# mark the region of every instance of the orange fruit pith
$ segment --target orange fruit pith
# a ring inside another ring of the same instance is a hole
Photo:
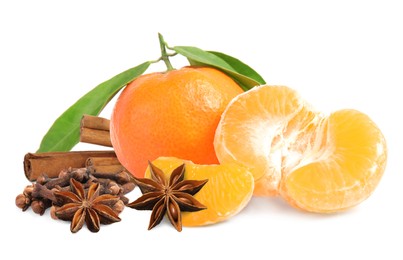
[[[120,95],[113,110],[111,118],[111,140],[119,160],[125,168],[137,177],[143,177],[148,162],[162,156],[172,156],[187,159],[200,164],[209,164],[218,163],[213,144],[215,130],[221,115],[229,101],[243,91],[233,80],[223,73],[215,69],[206,67],[185,67],[180,69],[162,73],[152,73],[141,76],[126,86]]]
[[[387,154],[386,142],[382,133],[375,123],[366,115],[358,111],[350,109],[339,110],[327,116],[313,110],[309,104],[302,99],[296,91],[284,86],[265,86],[257,87],[234,98],[224,112],[217,129],[214,143],[218,159],[222,163],[236,163],[249,169],[255,177],[255,186],[254,195],[263,196],[280,195],[292,205],[298,208],[314,212],[336,212],[355,206],[370,196],[379,182],[385,169]]]
[[[182,212],[182,224],[185,226],[198,226],[207,225],[223,221],[237,214],[247,205],[253,194],[254,182],[253,175],[245,168],[240,167],[236,165],[202,165],[194,164],[193,162],[172,157],[161,157],[151,162],[163,171],[168,179],[173,170],[185,162],[185,171],[184,180],[203,180],[208,179],[208,181],[200,191],[194,195],[194,198],[207,207],[206,209],[195,212]],[[146,169],[145,178],[150,178],[149,168]]]

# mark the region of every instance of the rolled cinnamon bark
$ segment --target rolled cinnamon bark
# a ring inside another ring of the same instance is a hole
[[[83,115],[81,120],[80,133],[80,141],[82,142],[110,147],[112,147],[112,142],[111,144],[109,129],[110,131],[110,120],[100,117],[88,115]]]
[[[36,153],[27,153],[24,157],[24,169],[25,175],[29,181],[35,181],[40,175],[45,174],[49,177],[52,178],[58,177],[61,170],[66,169],[70,167],[75,168],[81,168],[86,166],[86,162],[88,158],[103,157],[109,157],[116,158],[116,155],[114,151],[72,151],[70,152],[58,152]]]

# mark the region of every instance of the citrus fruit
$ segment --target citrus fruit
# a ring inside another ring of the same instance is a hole
[[[224,112],[217,129],[214,143],[218,159],[222,163],[235,163],[248,168],[255,177],[255,187],[254,194],[266,196],[279,194],[292,205],[305,210],[316,212],[336,212],[355,206],[370,196],[381,179],[386,165],[387,151],[385,139],[377,125],[364,113],[350,109],[336,111],[327,116],[316,111],[293,90],[284,86],[271,86],[263,85],[255,88],[238,96],[232,100]]]
[[[221,115],[230,100],[244,91],[230,77],[215,69],[207,67],[184,67],[184,68],[163,73],[152,73],[141,76],[126,86],[118,98],[112,113],[110,131],[112,144],[119,160],[125,168],[137,177],[143,177],[148,162],[162,156],[172,156],[187,159],[200,164],[209,164],[218,163],[215,153],[213,143],[215,131]]]
[[[208,208],[195,212],[182,212],[182,224],[185,226],[198,226],[211,224],[223,221],[239,213],[247,204],[251,198],[253,193],[254,183],[253,175],[245,168],[230,164],[222,165],[199,165],[187,160],[184,160],[173,157],[159,157],[151,163],[159,168],[169,177],[173,170],[185,162],[185,171],[184,180],[203,180],[208,179],[208,181],[199,192],[193,197]],[[144,177],[150,178],[150,173],[148,167]]]

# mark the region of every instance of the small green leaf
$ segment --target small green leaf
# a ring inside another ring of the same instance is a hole
[[[135,67],[129,69],[100,84],[87,93],[69,108],[60,116],[56,120],[43,138],[37,152],[68,151],[72,149],[79,141],[80,129],[80,122],[83,114],[87,114],[97,116],[119,90],[145,72],[152,62],[147,61]]]
[[[188,46],[176,46],[172,48],[172,49],[189,59],[196,61],[199,63],[210,65],[215,67],[220,68],[227,70],[234,70],[229,64],[219,57],[213,54],[196,47]]]
[[[253,79],[261,84],[266,84],[265,80],[254,70],[249,66],[238,59],[236,59],[236,58],[223,53],[212,51],[207,51],[219,57],[225,61],[233,67],[237,72],[241,74],[249,77]]]
[[[258,85],[265,84],[265,82],[261,76],[247,65],[235,58],[225,54],[216,52],[209,51],[205,51],[196,47],[186,46],[176,46],[171,49],[188,58],[191,65],[206,65],[214,67],[222,71],[234,79],[245,91],[253,87]]]

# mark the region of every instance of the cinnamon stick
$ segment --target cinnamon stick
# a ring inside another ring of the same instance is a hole
[[[88,115],[83,115],[81,120],[80,133],[80,141],[82,142],[110,147],[112,147],[112,142],[111,144],[109,129],[110,131],[110,120],[100,117]]]
[[[124,168],[116,157],[89,157],[86,161],[86,165],[84,165],[88,168],[91,168],[94,172],[99,173],[116,173],[120,172],[124,170]]]
[[[53,178],[57,177],[62,169],[73,168],[80,168],[85,167],[86,161],[89,157],[116,157],[115,151],[74,151],[70,152],[58,152],[36,153],[27,153],[24,157],[24,169],[26,178],[31,181],[35,181],[40,175],[45,174],[49,177]]]

